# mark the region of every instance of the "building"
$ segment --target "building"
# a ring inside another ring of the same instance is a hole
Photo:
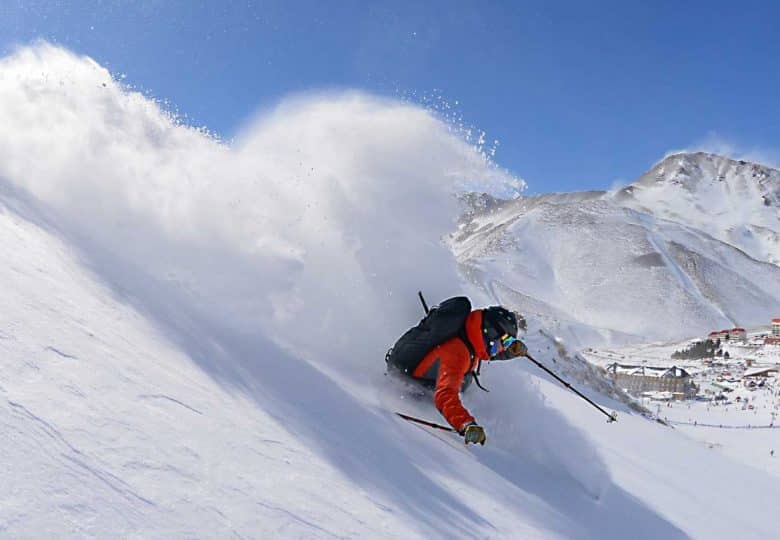
[[[764,343],[767,344],[780,345],[780,318],[773,318],[771,325],[772,330],[770,335],[766,337]]]
[[[772,374],[778,372],[777,368],[771,367],[766,367],[762,368],[759,368],[745,372],[743,376],[745,378],[767,378]]]
[[[674,399],[693,399],[697,395],[698,389],[691,376],[686,370],[675,366],[669,368],[626,365],[615,362],[606,368],[608,374],[617,386],[624,389],[631,394],[638,395],[648,391],[663,392],[670,392]]]
[[[745,329],[740,327],[729,330],[728,335],[729,335],[728,339],[733,340],[739,340],[743,341],[747,340],[747,334]]]
[[[744,328],[737,327],[737,328],[728,329],[710,332],[708,335],[708,339],[715,341],[719,339],[722,340],[738,340],[745,341],[747,338],[747,334]]]

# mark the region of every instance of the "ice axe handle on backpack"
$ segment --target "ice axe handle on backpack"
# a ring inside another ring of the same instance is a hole
[[[418,291],[418,295],[423,307],[424,311],[426,315],[429,313],[429,309],[421,291]]]

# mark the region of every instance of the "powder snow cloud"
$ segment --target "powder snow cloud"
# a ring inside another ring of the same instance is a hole
[[[304,327],[310,343],[328,343],[328,355],[342,363],[345,357],[378,358],[401,327],[418,315],[413,294],[423,286],[434,300],[456,292],[461,287],[451,255],[439,239],[451,230],[459,209],[453,194],[464,187],[482,186],[487,190],[523,184],[500,169],[432,113],[417,106],[353,91],[292,97],[251,120],[231,145],[176,121],[154,101],[125,87],[95,61],[44,42],[20,49],[0,62],[0,176],[53,208],[72,228],[126,261],[186,292],[200,309],[241,330],[252,331],[261,326],[282,345],[295,346]]]

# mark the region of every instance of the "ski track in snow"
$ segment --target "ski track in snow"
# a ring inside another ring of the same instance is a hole
[[[343,539],[348,537],[339,535],[305,519],[298,515],[285,509],[269,504],[258,501],[256,504],[262,507],[282,514],[290,518],[294,521],[303,525],[311,530],[323,533],[329,538]]]
[[[203,412],[195,408],[190,406],[183,402],[179,400],[165,395],[157,394],[141,394],[137,397],[140,399],[147,400],[162,400],[174,403],[191,411],[202,416]]]
[[[36,423],[43,432],[53,441],[65,450],[60,452],[61,457],[75,465],[83,471],[94,477],[115,492],[128,499],[138,501],[150,506],[156,506],[154,502],[136,492],[120,478],[109,472],[101,469],[95,465],[90,465],[91,459],[67,441],[57,428],[42,418],[34,414],[21,404],[8,400],[8,405],[14,409],[17,413],[26,417]]]
[[[62,358],[76,360],[79,358],[75,356],[65,353],[58,349],[52,346],[47,346],[46,349],[53,352]]]

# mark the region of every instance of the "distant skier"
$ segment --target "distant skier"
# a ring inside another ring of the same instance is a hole
[[[504,360],[527,355],[525,343],[517,339],[518,327],[525,329],[525,320],[504,307],[496,306],[471,311],[471,305],[466,297],[458,297],[446,301],[432,310],[420,324],[407,332],[388,353],[386,359],[389,368],[394,368],[429,388],[434,389],[433,397],[435,406],[451,426],[464,437],[466,443],[486,443],[485,431],[461,403],[459,393],[467,388],[478,374],[481,360]]]

